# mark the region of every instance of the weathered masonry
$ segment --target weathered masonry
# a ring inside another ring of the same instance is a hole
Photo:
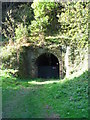
[[[65,49],[64,49],[60,46],[55,47],[53,44],[53,46],[49,46],[48,48],[44,46],[45,47],[33,46],[34,45],[26,47],[24,45],[23,50],[23,51],[25,51],[20,54],[21,61],[20,59],[20,62],[19,71],[22,76],[26,76],[32,78],[64,78],[65,74],[66,74],[65,59],[65,53],[66,53]]]

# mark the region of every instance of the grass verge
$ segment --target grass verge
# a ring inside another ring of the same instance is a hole
[[[44,84],[37,84],[37,82],[41,83],[44,80],[38,79],[33,80],[31,79],[22,79],[14,77],[6,72],[4,71],[3,70],[1,75],[2,85],[2,93],[3,113],[3,117],[8,118],[88,118],[88,71],[85,72],[79,76],[72,79],[56,80],[56,81],[51,79],[46,81],[48,81],[48,85],[47,82]],[[37,81],[33,83],[32,81]],[[55,81],[53,82],[49,82],[50,81]]]

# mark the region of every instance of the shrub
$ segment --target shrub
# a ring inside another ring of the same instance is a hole
[[[18,25],[18,26],[15,30],[16,37],[16,41],[19,42],[20,38],[28,36],[28,32],[27,27],[22,24]]]
[[[15,68],[16,70],[17,66],[17,50],[16,46],[12,45],[13,46],[8,45],[8,46],[3,47],[1,50],[0,54],[2,66],[1,68],[4,68],[2,69],[7,68]]]

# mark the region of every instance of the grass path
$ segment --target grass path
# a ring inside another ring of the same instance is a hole
[[[88,72],[86,72],[81,75],[81,76],[73,78],[74,79],[68,79],[56,81],[56,82],[52,80],[49,82],[41,82],[41,80],[35,80],[35,82],[31,82],[34,80],[21,79],[10,76],[3,75],[2,78],[2,90],[3,108],[3,118],[88,118]]]
[[[37,95],[39,94],[35,95],[35,92],[39,90],[41,87],[42,86],[38,87],[34,86],[36,87],[30,88],[23,88],[19,90],[15,91],[10,90],[8,91],[7,89],[7,92],[5,91],[8,95],[9,92],[10,96],[8,96],[7,100],[4,104],[3,109],[4,113],[3,111],[3,118],[18,118],[20,116],[22,118],[33,117],[31,118],[35,117],[34,110],[35,112],[34,108],[35,109],[39,112],[36,113],[40,112],[39,116],[36,115],[36,119],[37,117],[40,118],[38,117],[42,118],[40,117],[49,118],[59,118],[59,115],[53,112],[53,111],[52,107],[47,104],[45,105],[41,103],[39,103],[39,106],[36,100],[35,101],[35,102],[33,106],[32,105],[30,102],[34,101],[33,98],[34,97],[36,97],[36,99],[38,99]],[[32,110],[32,114],[30,117],[31,112]],[[28,108],[31,107],[31,110]],[[20,111],[17,110],[22,110],[22,112]],[[43,98],[44,100],[46,99],[44,98]],[[33,92],[33,96],[32,94]],[[31,95],[32,97],[30,97]],[[35,104],[36,102],[36,106]],[[21,116],[20,114],[21,112]]]

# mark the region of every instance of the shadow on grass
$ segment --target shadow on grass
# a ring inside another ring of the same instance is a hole
[[[88,95],[88,70],[78,77],[74,77],[73,79],[55,80],[50,79],[46,84],[47,80],[43,82],[45,83],[43,84],[36,84],[38,83],[42,83],[41,79],[23,79],[17,78],[10,76],[2,76],[2,86],[3,92],[2,90],[3,106],[3,117],[10,118],[45,118],[51,116],[51,109],[53,109],[54,113],[58,114],[61,118],[87,118],[88,116],[88,107],[87,103]],[[34,81],[34,84],[31,82]],[[49,106],[46,108],[44,107]]]
[[[2,82],[2,86],[5,87],[5,88],[10,86],[11,87],[15,87],[19,86],[22,87],[20,86],[27,87],[28,87],[32,85],[37,85],[52,84],[57,84],[55,83],[59,84],[58,83],[62,84],[66,84],[67,86],[68,83],[72,83],[71,84],[76,81],[81,82],[79,81],[84,82],[88,79],[88,76],[89,72],[87,71],[85,72],[78,77],[74,77],[73,79],[65,78],[67,79],[58,80],[60,79],[43,79],[39,78],[31,79],[25,78],[27,79],[23,78],[17,78],[10,75],[6,76],[8,75],[4,76],[1,76]]]

